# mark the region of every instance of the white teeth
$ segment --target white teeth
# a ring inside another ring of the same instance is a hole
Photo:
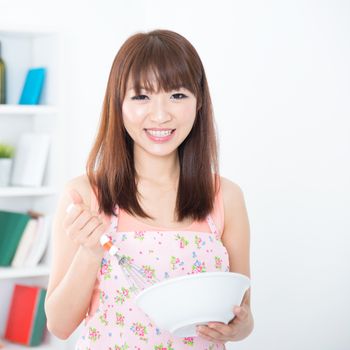
[[[153,136],[159,137],[163,137],[167,136],[171,134],[171,130],[165,131],[160,131],[146,130],[147,132]]]

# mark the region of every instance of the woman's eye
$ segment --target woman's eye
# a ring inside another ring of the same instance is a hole
[[[130,99],[135,100],[144,100],[143,96],[144,97],[149,98],[145,95],[138,95],[133,97]]]
[[[178,94],[174,94],[171,96],[178,96],[174,99],[183,99],[187,97],[187,96],[181,93],[176,93]],[[183,97],[178,97],[181,96]]]

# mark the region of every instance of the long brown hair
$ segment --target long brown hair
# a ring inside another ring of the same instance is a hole
[[[185,217],[190,217],[195,220],[202,221],[212,210],[219,183],[218,145],[211,101],[208,85],[203,65],[197,52],[188,40],[176,32],[158,29],[145,33],[137,33],[128,38],[121,47],[114,60],[111,69],[104,99],[98,132],[93,146],[89,154],[86,166],[86,172],[99,204],[99,212],[109,216],[115,214],[115,204],[132,215],[155,219],[143,211],[137,198],[138,193],[133,151],[133,141],[123,125],[122,106],[126,91],[126,86],[130,76],[136,94],[140,94],[140,87],[145,86],[147,90],[154,92],[154,87],[148,79],[150,71],[155,74],[158,88],[168,92],[177,89],[182,86],[189,90],[195,95],[197,100],[196,117],[192,129],[187,137],[178,148],[180,171],[176,204],[176,214],[178,221],[182,221]]]

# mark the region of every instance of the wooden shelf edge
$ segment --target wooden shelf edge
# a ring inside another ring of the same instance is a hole
[[[0,35],[10,36],[13,37],[13,36],[18,37],[16,36],[25,37],[32,37],[46,35],[56,35],[60,32],[60,28],[59,27],[54,25],[49,26],[45,26],[39,25],[41,26],[32,25],[30,26],[26,25],[18,26],[14,26],[11,24],[2,23],[0,26]]]
[[[57,107],[52,105],[30,105],[8,104],[3,104],[1,105],[0,106],[0,115],[29,115],[27,116],[35,115],[52,114],[56,114],[58,111]]]
[[[0,198],[3,197],[11,197],[32,196],[46,196],[53,195],[57,194],[57,189],[53,187],[49,186],[37,187],[23,187],[10,186],[6,187],[0,187]]]
[[[14,279],[28,277],[28,278],[33,277],[48,276],[50,271],[48,265],[38,265],[34,267],[0,267],[0,280],[7,279]]]
[[[44,343],[40,345],[35,347],[31,347],[13,343],[0,339],[0,343],[3,344],[3,349],[6,350],[24,350],[28,349],[43,350],[43,349],[48,350],[54,350],[55,348],[55,346],[50,344]]]

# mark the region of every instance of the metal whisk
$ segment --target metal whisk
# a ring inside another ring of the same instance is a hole
[[[131,289],[135,292],[139,292],[150,286],[160,281],[155,277],[150,275],[146,268],[135,265],[130,263],[125,255],[118,255],[117,248],[105,233],[100,238],[100,242],[104,250],[108,251],[109,255],[117,258],[118,262],[126,277],[130,284]]]

